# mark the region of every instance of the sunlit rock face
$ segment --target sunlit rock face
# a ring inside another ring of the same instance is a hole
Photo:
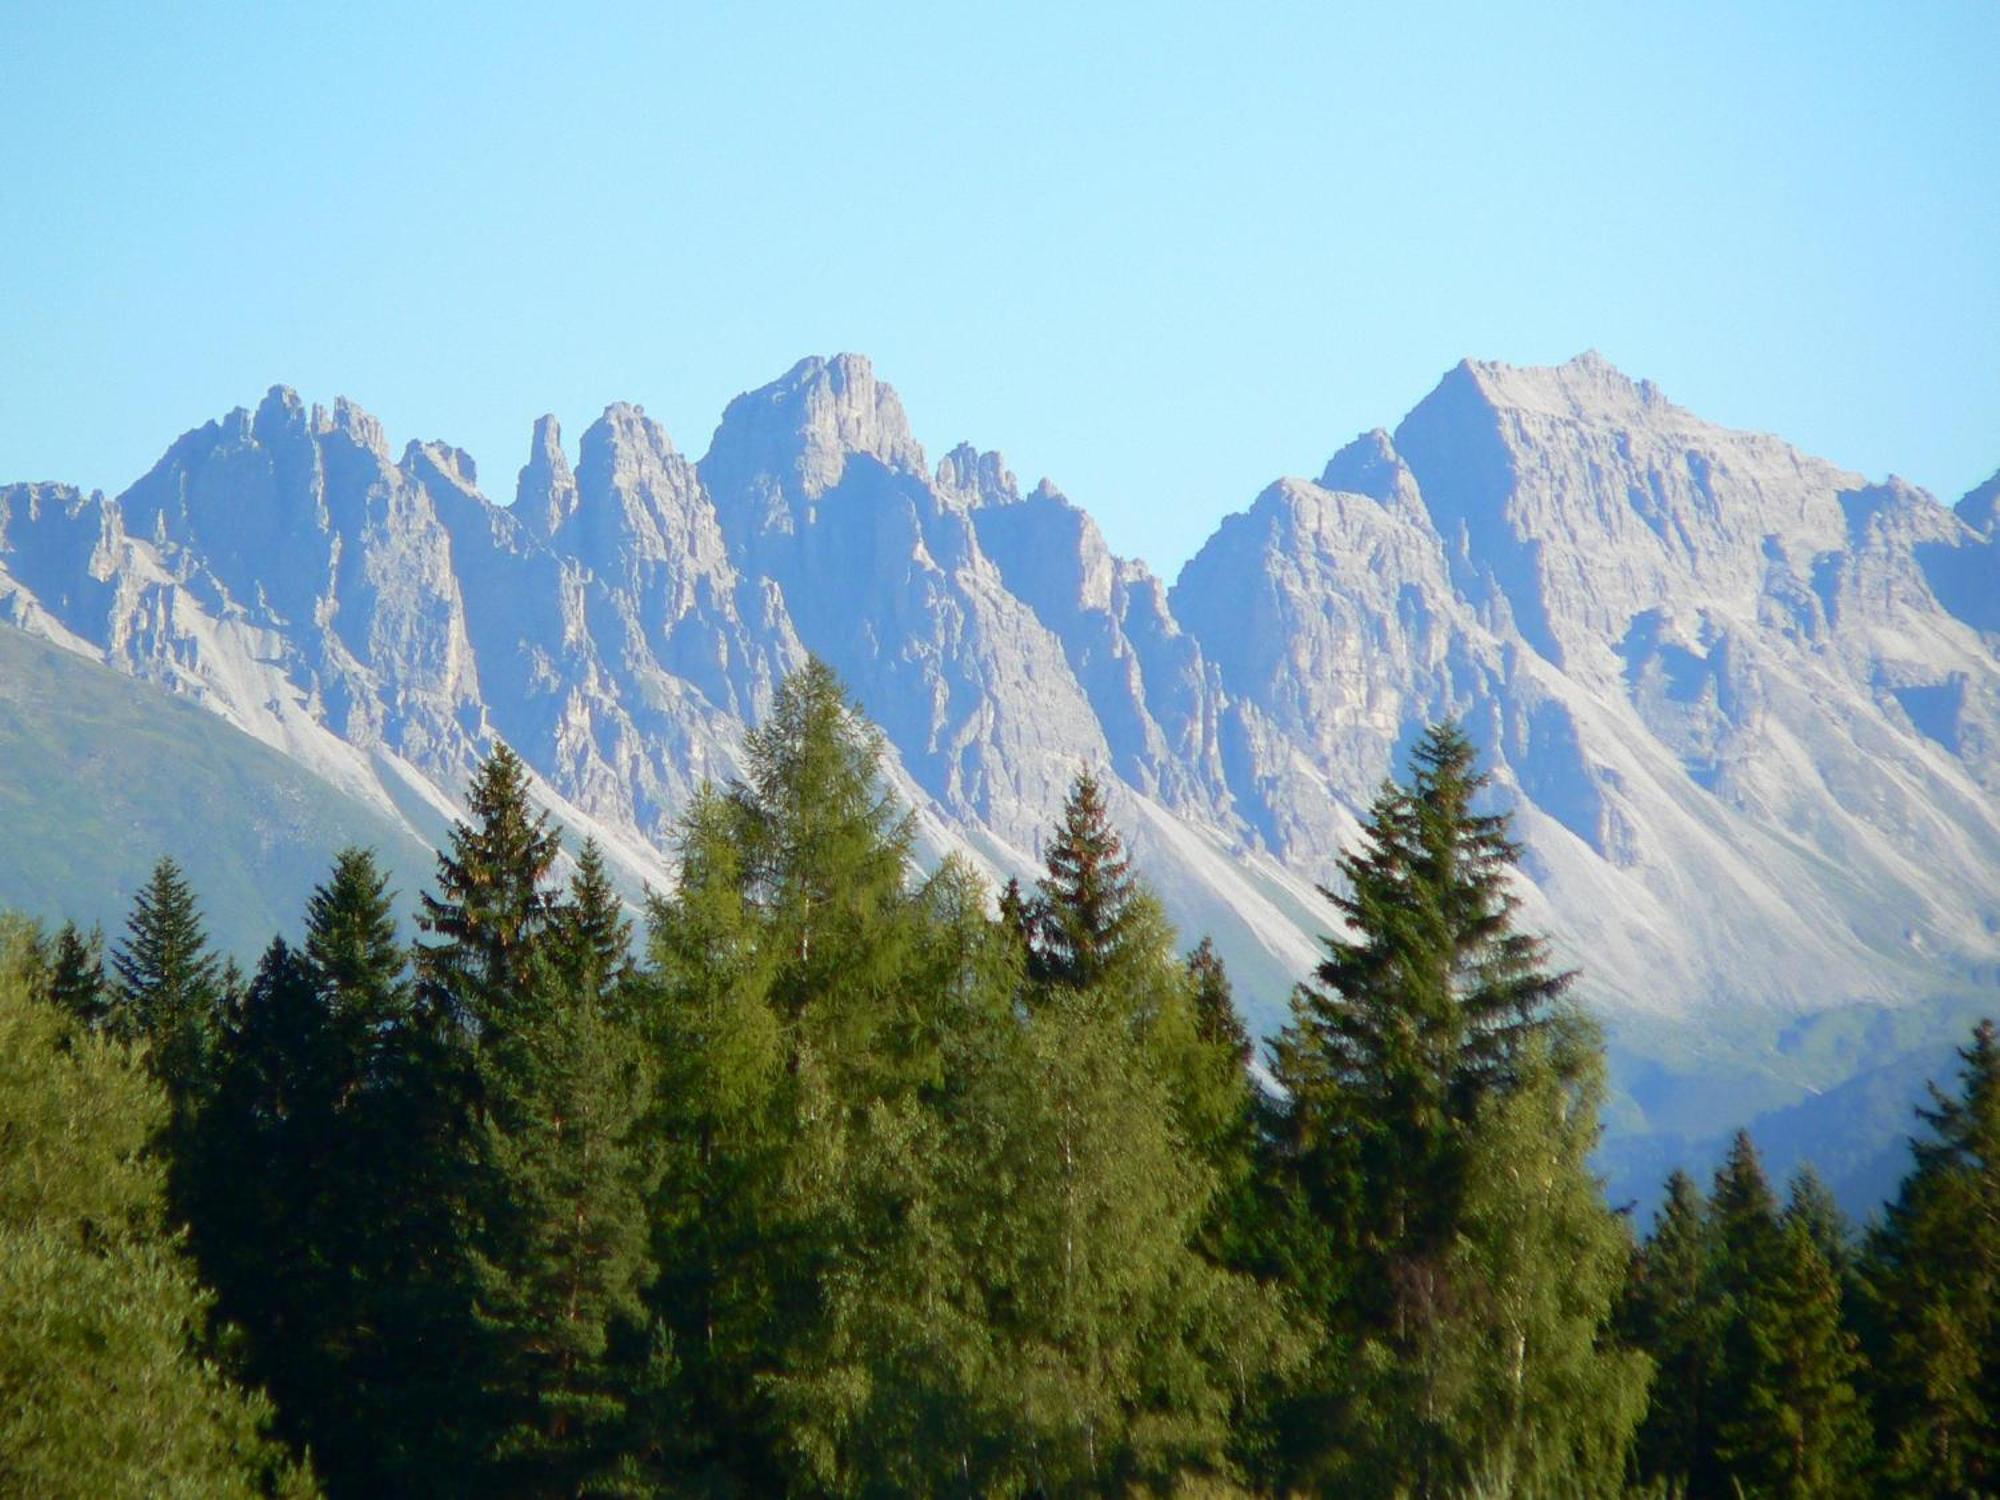
[[[731,403],[698,461],[637,407],[613,404],[569,450],[553,417],[536,423],[509,505],[488,498],[469,456],[443,442],[391,448],[378,421],[348,402],[310,407],[284,388],[178,440],[151,472],[114,500],[47,484],[0,488],[0,617],[204,704],[390,811],[445,808],[495,737],[516,745],[570,825],[603,838],[631,882],[669,880],[674,822],[700,784],[738,774],[743,740],[783,675],[814,652],[834,665],[886,736],[896,785],[918,811],[926,857],[958,851],[995,877],[1030,870],[1069,779],[1086,766],[1109,778],[1141,862],[1189,933],[1216,932],[1256,1022],[1273,1025],[1328,913],[1317,894],[1377,788],[1428,720],[1459,715],[1483,746],[1523,838],[1527,913],[1588,967],[1585,992],[1614,1019],[1735,1017],[2000,991],[2000,478],[1949,508],[1893,478],[1876,484],[1761,435],[1712,427],[1590,354],[1552,370],[1463,363],[1398,424],[1341,445],[1314,481],[1281,478],[1224,521],[1171,585],[1110,550],[1089,514],[1046,481],[1025,488],[997,454],[965,443],[930,462],[897,395],[861,357],[811,359]]]

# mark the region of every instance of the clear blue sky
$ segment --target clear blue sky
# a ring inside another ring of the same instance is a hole
[[[1712,420],[1770,430],[1873,475],[1893,469],[1951,499],[2000,465],[2000,4],[1985,0],[1866,4],[1607,4],[1180,6],[1171,5],[263,6],[12,4],[0,23],[0,474],[122,489],[180,432],[285,381],[316,401],[347,394],[383,418],[393,439],[444,437],[473,452],[489,493],[508,500],[535,415],[555,410],[570,441],[608,400],[638,400],[698,455],[724,402],[811,352],[864,351],[898,388],[932,456],[960,438],[1002,449],[1026,483],[1045,473],[1100,516],[1114,545],[1171,572],[1216,522],[1280,473],[1312,473],[1355,431],[1392,423],[1461,355],[1550,363],[1590,346]]]

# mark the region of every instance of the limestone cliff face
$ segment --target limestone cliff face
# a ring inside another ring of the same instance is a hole
[[[1187,928],[1218,933],[1260,1024],[1272,1023],[1327,911],[1314,895],[1370,797],[1426,720],[1461,715],[1489,753],[1526,839],[1529,913],[1590,962],[1591,994],[1615,1015],[1689,1016],[2000,990],[2000,548],[1992,484],[1950,509],[1894,479],[1874,484],[1763,436],[1712,427],[1590,354],[1552,370],[1461,364],[1400,423],[1342,446],[1315,481],[1280,479],[1222,525],[1171,586],[1110,550],[1089,515],[1046,482],[1024,492],[999,455],[962,444],[931,465],[894,391],[858,356],[811,359],[728,406],[703,458],[691,460],[636,406],[612,405],[569,453],[553,417],[536,424],[510,505],[488,499],[470,457],[442,442],[390,450],[378,421],[347,402],[310,408],[286,389],[180,438],[151,472],[114,500],[46,484],[0,488],[0,617],[201,702],[388,810],[437,817],[494,736],[520,749],[569,823],[600,835],[633,881],[666,879],[674,819],[699,783],[737,773],[742,739],[784,673],[815,652],[835,666],[889,737],[896,781],[918,810],[927,852],[962,851],[996,875],[1027,868],[1077,769],[1108,773],[1141,860]]]

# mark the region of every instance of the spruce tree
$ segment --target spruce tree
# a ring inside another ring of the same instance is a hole
[[[546,881],[560,849],[559,837],[529,799],[529,770],[509,747],[499,742],[475,773],[466,797],[469,820],[454,824],[448,849],[439,853],[435,892],[422,895],[419,925],[438,940],[418,948],[419,972],[429,994],[474,1031],[504,1022],[509,1007],[521,992],[555,914],[555,894]]]
[[[329,1489],[341,1494],[446,1494],[467,1468],[475,1412],[463,1361],[471,1321],[469,1277],[458,1216],[468,1198],[462,1121],[464,1060],[450,1001],[420,993],[412,979],[388,881],[368,850],[350,847],[337,854],[332,870],[308,900],[302,952],[326,1025],[325,1089],[337,1116],[330,1154],[318,1164],[313,1240],[330,1287],[318,1315],[322,1342],[316,1350],[277,1353],[314,1387],[312,1397],[287,1403],[286,1416],[320,1459]]]
[[[2000,1486],[2000,1356],[1993,1353],[2000,1338],[2000,1036],[1989,1019],[1977,1025],[1970,1045],[1962,1050],[1959,1089],[1952,1095],[1932,1084],[1932,1107],[1918,1110],[1929,1137],[1912,1142],[1914,1163],[1884,1221],[1869,1239],[1861,1276],[1871,1332],[1878,1442],[1887,1479],[1900,1495],[1939,1497],[1989,1493]]]
[[[320,1245],[326,1218],[319,1199],[336,1132],[333,1066],[325,1012],[305,963],[282,939],[274,939],[262,957],[218,1045],[214,1095],[194,1131],[177,1175],[187,1180],[192,1242],[206,1279],[216,1288],[221,1315],[246,1330],[248,1368],[279,1397],[289,1436],[301,1435],[300,1422],[320,1395],[310,1375],[322,1358],[323,1335],[318,1323],[336,1289]]]
[[[1458,1302],[1447,1260],[1461,1221],[1470,1140],[1488,1095],[1515,1087],[1517,1059],[1533,1044],[1561,1080],[1586,1072],[1594,1047],[1560,1003],[1574,976],[1548,968],[1546,940],[1514,928],[1518,901],[1507,885],[1517,853],[1505,816],[1475,810],[1486,783],[1463,730],[1448,722],[1427,730],[1414,753],[1410,785],[1385,784],[1371,807],[1362,842],[1338,863],[1345,890],[1325,890],[1346,931],[1323,938],[1327,954],[1313,982],[1294,991],[1291,1021],[1273,1045],[1271,1069],[1285,1101],[1272,1122],[1275,1260],[1290,1267],[1308,1307],[1332,1330],[1316,1370],[1279,1419],[1298,1479],[1308,1480],[1370,1448],[1381,1460],[1378,1484],[1437,1482],[1407,1468],[1429,1450],[1375,1430],[1341,1433],[1341,1422],[1385,1406],[1371,1370],[1394,1382],[1415,1369],[1425,1383],[1418,1410],[1444,1411],[1449,1370],[1421,1371],[1419,1353],[1451,1348],[1437,1328]]]
[[[193,892],[175,861],[163,856],[135,898],[125,939],[112,953],[116,982],[107,1029],[120,1039],[146,1042],[150,1068],[166,1087],[179,1123],[196,1110],[207,1092],[227,989],[223,967],[209,946]]]
[[[575,985],[595,992],[604,1002],[618,1004],[613,998],[630,977],[632,969],[631,943],[633,928],[609,876],[600,847],[592,837],[584,842],[569,888],[568,899],[558,910],[556,924],[561,967]]]
[[[1671,1174],[1648,1241],[1633,1257],[1622,1322],[1628,1339],[1651,1356],[1655,1369],[1646,1416],[1637,1436],[1635,1462],[1639,1478],[1675,1494],[1694,1496],[1715,1493],[1718,1485],[1711,1405],[1719,1319],[1712,1301],[1709,1271],[1711,1251],[1707,1204],[1693,1178],[1678,1169]]]
[[[1845,1288],[1856,1265],[1856,1247],[1853,1227],[1831,1189],[1809,1162],[1795,1172],[1789,1184],[1783,1218],[1787,1225],[1795,1223],[1803,1226],[1837,1281]]]
[[[550,1497],[605,1493],[647,1484],[651,1477],[631,1449],[634,1391],[647,1379],[644,1291],[654,1278],[645,1210],[658,1181],[657,1152],[637,1129],[651,1093],[636,1039],[605,1006],[600,995],[547,958],[517,978],[506,1027],[491,1027],[480,1039],[478,1062],[482,1108],[473,1142],[479,1176],[472,1250],[473,1285],[494,1429],[488,1456],[488,1481],[508,1493]]]
[[[1199,1033],[1204,1041],[1234,1055],[1241,1066],[1247,1067],[1252,1059],[1253,1048],[1249,1033],[1235,1005],[1233,989],[1221,957],[1210,937],[1204,936],[1196,948],[1188,954],[1187,963]]]
[[[1752,1141],[1739,1131],[1717,1178],[1713,1198],[1715,1233],[1714,1293],[1720,1321],[1713,1409],[1716,1454],[1722,1481],[1749,1496],[1841,1496],[1865,1494],[1863,1475],[1868,1456],[1865,1415],[1854,1387],[1858,1358],[1853,1338],[1843,1325],[1840,1288],[1804,1219],[1781,1220]]]
[[[1177,937],[1157,896],[1135,870],[1121,836],[1111,822],[1102,786],[1087,771],[1076,778],[1046,852],[1046,871],[1028,908],[1027,1009],[1032,1011],[1062,995],[1074,996],[1105,1026],[1127,1029],[1140,1045],[1140,1055],[1168,1090],[1177,1126],[1191,1146],[1233,1186],[1249,1169],[1252,1093],[1232,1025],[1225,977],[1213,953],[1197,968],[1177,957]],[[1210,985],[1204,1013],[1201,983]]]
[[[1041,982],[1084,991],[1101,982],[1127,945],[1142,938],[1146,915],[1123,843],[1111,824],[1102,786],[1087,769],[1073,781],[1057,828],[1045,854],[1047,872],[1037,883],[1038,894],[1028,913],[1033,940],[1030,973]]]
[[[49,961],[48,997],[83,1027],[93,1031],[104,1029],[111,1014],[111,994],[102,963],[103,941],[101,931],[94,928],[86,938],[73,923],[66,921],[58,932]]]

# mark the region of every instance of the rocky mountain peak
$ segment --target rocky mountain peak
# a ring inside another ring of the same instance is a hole
[[[1976,532],[1990,540],[2000,540],[2000,470],[1963,497],[1955,509],[1959,518]]]
[[[1396,509],[1413,519],[1423,517],[1423,507],[1416,478],[1395,448],[1393,440],[1387,431],[1378,427],[1358,437],[1339,450],[1326,464],[1318,482],[1324,490],[1357,493]]]
[[[702,466],[717,494],[774,487],[792,501],[811,500],[840,483],[850,457],[869,456],[890,469],[925,475],[927,467],[923,452],[913,437],[900,399],[888,384],[877,380],[868,359],[845,353],[828,360],[809,356],[777,380],[729,403]]]
[[[467,492],[477,492],[477,474],[475,461],[465,450],[441,441],[420,442],[413,439],[406,447],[400,466],[405,473],[423,475],[427,469],[450,485]]]
[[[544,414],[534,425],[528,460],[518,473],[514,508],[526,524],[543,537],[551,536],[577,508],[578,488],[563,445],[560,424],[553,414]]]
[[[257,407],[250,426],[250,433],[257,442],[269,446],[306,429],[307,423],[306,409],[294,389],[283,385],[273,385]]]
[[[1002,505],[1019,503],[1021,496],[1016,477],[1006,466],[1002,455],[995,451],[980,452],[970,443],[961,442],[939,462],[935,477],[937,489],[945,493],[964,497],[967,502],[976,505]]]
[[[615,468],[644,467],[677,455],[677,451],[664,427],[646,414],[642,406],[624,402],[614,402],[606,407],[600,418],[587,429],[582,439],[580,465],[591,466],[608,462]]]
[[[330,411],[317,406],[312,409],[311,430],[318,436],[339,436],[365,452],[387,462],[390,450],[383,425],[378,419],[345,397],[338,397]],[[283,392],[296,407],[297,399],[288,389]],[[260,434],[262,426],[262,413],[260,408]]]
[[[1595,350],[1588,350],[1560,365],[1543,367],[1465,360],[1446,376],[1439,389],[1456,382],[1469,382],[1494,409],[1537,413],[1544,416],[1591,421],[1656,421],[1670,406],[1651,382],[1633,380]]]

